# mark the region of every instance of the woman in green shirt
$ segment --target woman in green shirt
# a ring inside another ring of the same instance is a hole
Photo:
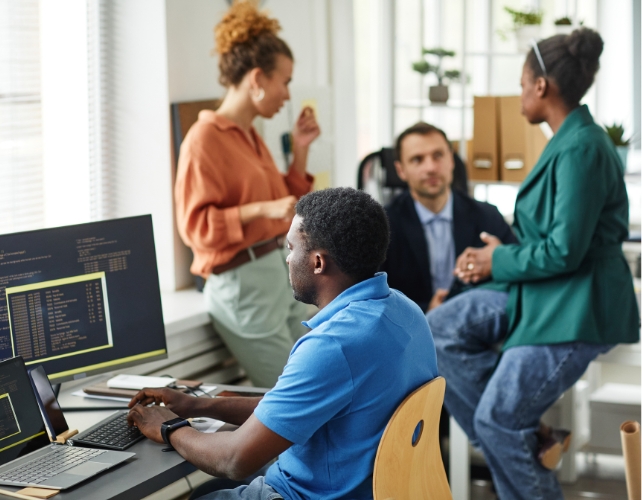
[[[455,297],[426,315],[435,339],[439,369],[447,381],[445,405],[465,431],[473,444],[482,448],[500,499],[556,500],[564,497],[553,472],[538,463],[540,418],[547,409],[580,378],[591,361],[618,343],[633,343],[639,340],[639,317],[631,275],[620,245],[628,233],[628,202],[619,159],[610,140],[580,101],[594,81],[604,43],[597,32],[584,28],[567,35],[558,35],[533,44],[524,64],[522,78],[522,112],[531,124],[547,122],[555,134],[521,187],[516,200],[513,229],[520,243],[504,245],[494,236],[483,234],[485,248],[465,250],[457,260],[455,274],[466,283],[492,278],[490,283]]]

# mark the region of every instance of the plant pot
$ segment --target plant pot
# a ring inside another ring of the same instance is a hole
[[[531,41],[533,40],[538,41],[540,37],[541,27],[540,25],[525,25],[520,27],[515,30],[517,41],[517,48],[518,52],[522,53],[526,53],[532,48]]]
[[[622,165],[622,173],[624,174],[626,171],[629,146],[616,146],[616,150],[621,161]]]
[[[449,97],[448,86],[442,85],[438,85],[436,86],[431,86],[429,89],[429,100],[433,103],[446,103]]]
[[[576,27],[572,25],[555,25],[555,31],[556,35],[561,35],[559,34],[568,35],[573,32],[576,28]]]

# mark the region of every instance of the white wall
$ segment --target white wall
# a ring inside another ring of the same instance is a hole
[[[87,13],[85,0],[60,0],[56,2],[40,1],[40,22],[43,154],[45,197],[45,223],[48,227],[87,222],[90,213],[89,148],[88,120],[87,37]]]
[[[631,55],[633,44],[633,26],[630,21],[633,15],[632,0],[603,0],[598,3],[597,28],[605,41],[604,50],[600,58],[600,70],[597,76],[597,83],[595,87],[597,95],[596,116],[597,121],[605,124],[624,123],[625,129],[630,134],[633,129],[634,112],[633,107],[633,68]]]
[[[169,0],[165,0],[166,15],[169,103],[177,102],[209,99],[223,96],[225,90],[218,82],[218,74],[217,59],[212,54],[214,43],[213,27],[228,7],[226,0]]]
[[[162,290],[173,290],[175,286],[174,267],[170,137],[170,124],[168,104],[168,77],[165,12],[165,4],[156,0],[112,0],[110,13],[114,39],[112,71],[114,89],[110,109],[113,128],[110,145],[117,192],[116,217],[152,213],[160,282]]]

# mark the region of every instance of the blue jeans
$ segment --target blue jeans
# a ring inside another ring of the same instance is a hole
[[[283,497],[274,490],[274,489],[264,482],[264,476],[259,476],[247,485],[243,485],[230,489],[221,490],[209,493],[204,496],[198,497],[201,500],[283,500]]]
[[[512,347],[501,353],[499,347],[507,335],[508,319],[505,311],[508,293],[479,289],[475,289],[454,297],[426,315],[434,338],[439,372],[446,380],[445,406],[466,433],[473,445],[482,449],[492,475],[495,488],[500,499],[549,500],[563,499],[563,495],[554,473],[540,465],[537,459],[538,444],[536,432],[542,415],[563,393],[574,385],[594,358],[610,349],[612,345],[600,345],[577,342],[548,345],[529,345]]]

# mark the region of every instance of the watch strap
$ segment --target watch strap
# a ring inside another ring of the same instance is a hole
[[[185,419],[172,424],[168,424],[168,422],[164,422],[161,426],[161,433],[163,441],[169,446],[173,448],[169,440],[170,434],[173,431],[179,428],[187,426],[191,426],[189,420]]]

